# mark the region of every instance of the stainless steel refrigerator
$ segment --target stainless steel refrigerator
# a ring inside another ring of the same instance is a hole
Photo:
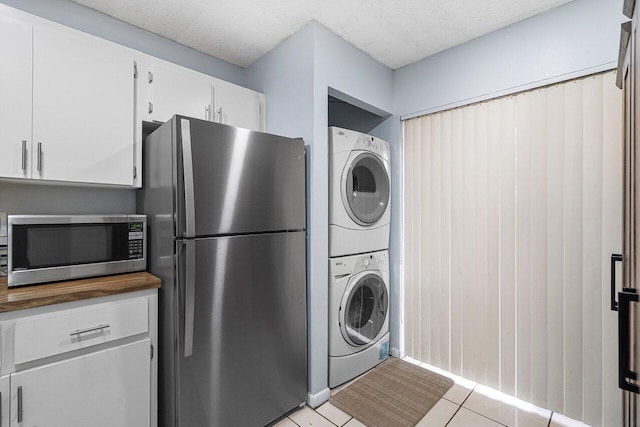
[[[144,168],[143,187],[138,196],[138,210],[148,215],[148,237],[149,271],[161,278],[159,321],[159,426],[192,427],[262,426],[305,402],[307,388],[306,315],[306,257],[305,150],[303,141],[175,115],[146,138],[143,147]]]

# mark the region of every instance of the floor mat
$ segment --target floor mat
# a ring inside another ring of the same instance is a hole
[[[453,384],[453,380],[428,370],[396,358],[390,358],[370,371],[362,377],[330,398],[332,404],[370,427],[414,427],[424,416],[441,398]]]

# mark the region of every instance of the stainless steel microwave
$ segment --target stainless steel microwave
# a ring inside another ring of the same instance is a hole
[[[23,285],[146,270],[146,215],[9,215],[7,223],[7,275],[8,287]]]

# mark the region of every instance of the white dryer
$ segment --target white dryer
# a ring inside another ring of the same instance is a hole
[[[332,388],[360,375],[380,363],[387,358],[389,350],[389,271],[388,250],[330,259],[329,264],[329,386]]]
[[[388,248],[390,223],[390,192],[389,143],[376,137],[345,129],[330,126],[329,134],[329,256],[333,257],[374,251]]]

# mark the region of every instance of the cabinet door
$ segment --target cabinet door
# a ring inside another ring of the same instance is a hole
[[[150,426],[150,339],[137,342],[22,371],[11,375],[11,426],[20,427],[33,426],[62,427],[109,427],[113,426],[126,427]]]
[[[14,178],[28,178],[31,174],[31,163],[28,158],[31,145],[32,65],[32,25],[20,22],[4,16],[0,16],[0,107],[0,176]]]
[[[246,128],[251,130],[262,131],[262,100],[260,94],[252,90],[229,84],[219,84],[214,87],[214,121],[239,127]]]
[[[10,421],[10,378],[9,374],[4,376],[0,377],[0,426],[8,426]]]
[[[106,184],[133,185],[134,151],[134,76],[133,59],[126,50],[99,39],[77,31],[38,26],[34,28],[33,85],[33,140],[34,156],[33,177],[52,180]]]
[[[150,115],[153,121],[165,122],[170,119],[173,115],[177,114],[200,119],[210,120],[210,114],[212,98],[212,88],[209,83],[156,65],[152,72],[152,111]]]

